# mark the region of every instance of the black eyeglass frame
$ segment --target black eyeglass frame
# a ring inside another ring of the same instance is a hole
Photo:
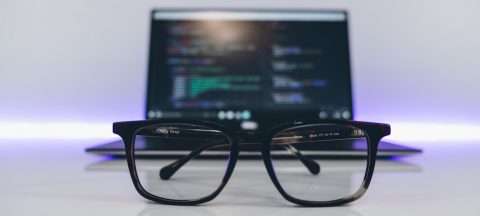
[[[277,189],[284,198],[293,203],[304,206],[319,207],[337,206],[352,202],[364,195],[370,184],[373,175],[379,142],[382,138],[390,134],[390,125],[381,123],[377,123],[345,120],[309,120],[307,121],[298,121],[282,124],[264,133],[253,132],[247,135],[255,136],[255,137],[261,145],[261,150],[262,158],[270,178]],[[206,121],[171,119],[156,119],[152,120],[128,121],[113,123],[113,132],[121,137],[125,145],[126,157],[131,178],[138,193],[145,198],[159,203],[173,205],[198,205],[212,200],[223,190],[232,174],[239,155],[240,135],[218,123],[214,122]],[[368,142],[367,163],[367,168],[360,189],[353,194],[344,198],[328,201],[311,201],[295,198],[288,194],[282,187],[275,174],[270,153],[271,149],[271,140],[280,131],[293,127],[314,124],[331,124],[349,126],[355,127],[364,131]],[[153,195],[145,190],[142,186],[138,177],[135,162],[134,147],[135,137],[138,131],[144,127],[167,123],[176,124],[189,124],[207,127],[223,132],[230,140],[231,145],[227,167],[225,174],[219,186],[214,192],[207,196],[198,199],[186,200],[176,200],[164,198]]]

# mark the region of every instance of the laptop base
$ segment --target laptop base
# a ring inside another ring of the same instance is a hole
[[[302,154],[313,158],[359,158],[367,156],[364,148],[353,147],[350,143],[340,143],[334,147],[327,145],[320,145],[313,149],[306,150],[302,151]],[[160,146],[154,146],[143,143],[136,143],[135,155],[147,158],[175,158],[186,155],[191,151],[187,149],[170,149]],[[418,154],[422,152],[422,150],[392,143],[383,141],[379,142],[379,148],[377,153],[377,157],[388,158],[399,156],[405,156]],[[86,152],[94,154],[118,157],[125,157],[125,152],[123,140],[119,140],[86,149]],[[261,158],[260,144],[252,144],[250,145],[241,145],[239,156],[243,158]],[[226,150],[218,150],[214,151],[206,151],[202,153],[201,158],[223,158],[230,153]],[[278,151],[272,150],[271,155],[277,158],[286,158],[291,155],[286,151]]]

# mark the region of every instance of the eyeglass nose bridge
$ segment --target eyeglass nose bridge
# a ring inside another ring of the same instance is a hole
[[[242,144],[262,144],[266,137],[266,133],[265,132],[257,131],[250,131],[242,132],[244,131],[239,131],[234,134],[239,138],[239,143]]]

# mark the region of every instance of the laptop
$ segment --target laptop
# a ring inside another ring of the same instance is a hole
[[[302,119],[354,119],[351,78],[348,29],[348,16],[346,11],[290,11],[268,10],[168,10],[152,10],[151,15],[151,29],[145,119],[172,118],[199,119],[220,122],[235,130],[255,130],[266,131],[277,124]],[[321,157],[331,156],[351,157],[364,156],[365,147],[348,144],[333,146],[318,145],[312,147],[302,154]],[[184,146],[164,146],[145,143],[135,143],[136,154],[153,157],[167,157],[177,155],[185,155],[189,148]],[[420,153],[421,150],[383,141],[379,146],[378,156],[387,157]],[[85,149],[90,153],[119,156],[125,155],[123,142],[120,140]],[[260,151],[255,147],[242,149],[240,156],[260,156]],[[211,152],[212,156],[229,154],[225,149]],[[283,154],[282,151],[271,155]]]

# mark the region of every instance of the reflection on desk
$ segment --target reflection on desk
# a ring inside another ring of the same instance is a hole
[[[278,216],[290,216],[294,215],[375,216],[436,215],[434,216],[469,215],[476,216],[480,215],[479,185],[480,177],[478,170],[480,146],[478,142],[432,143],[425,144],[424,151],[422,155],[390,161],[377,161],[375,172],[370,186],[365,196],[351,204],[332,208],[305,208],[299,207],[284,200],[273,185],[266,172],[262,160],[239,160],[234,172],[228,184],[219,196],[213,200],[200,206],[171,206],[152,203],[138,195],[133,186],[125,160],[113,160],[84,153],[84,148],[100,141],[78,141],[64,140],[0,141],[0,171],[2,179],[0,186],[0,215],[47,215],[51,216],[60,215],[78,216],[91,215],[113,215],[117,216],[146,215],[167,215],[184,216],[199,215],[238,216],[247,215]],[[343,171],[355,172],[354,166],[334,167],[328,168],[328,161],[319,161],[323,168],[341,176],[350,176]],[[207,166],[209,161],[204,161],[203,165]],[[191,163],[196,166],[202,165]]]

